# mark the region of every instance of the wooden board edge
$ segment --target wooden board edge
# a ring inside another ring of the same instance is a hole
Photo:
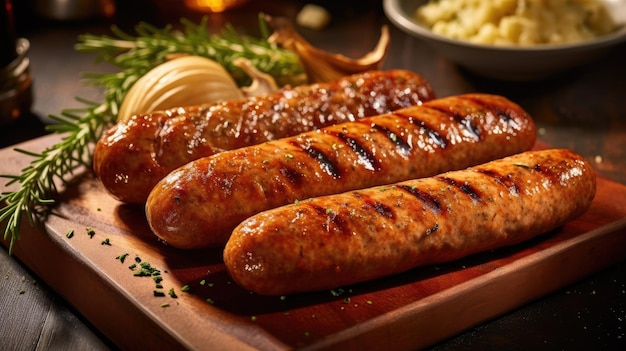
[[[176,329],[163,324],[162,320],[145,311],[137,305],[106,276],[89,264],[80,264],[76,256],[81,254],[71,248],[71,244],[65,244],[47,232],[45,226],[31,226],[25,218],[19,228],[23,234],[14,248],[12,255],[23,263],[67,302],[78,311],[97,329],[117,346],[125,350],[143,349],[166,350],[193,350],[199,347],[193,340],[188,340]],[[249,344],[228,333],[216,329],[211,332],[215,337],[213,341],[226,350],[257,350]],[[0,243],[8,249],[8,241],[0,237]],[[41,254],[48,257],[44,260],[40,259]],[[126,297],[121,299],[115,297],[121,295]],[[209,344],[206,349],[213,349]],[[22,248],[28,246],[28,251]],[[276,344],[278,350],[280,345]]]
[[[344,330],[303,349],[308,351],[319,350],[358,350],[375,345],[393,345],[395,350],[412,350],[424,348],[449,338],[463,331],[497,317],[553,292],[619,262],[626,257],[626,217],[534,254],[525,257],[506,267],[499,268],[472,280],[410,304],[400,309]],[[578,267],[574,270],[562,269],[571,265]],[[501,293],[515,289],[513,293]],[[523,284],[534,284],[532,288]],[[489,303],[496,300],[500,303]]]

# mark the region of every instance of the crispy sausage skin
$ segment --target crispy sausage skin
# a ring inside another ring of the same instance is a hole
[[[391,113],[333,126],[287,138],[225,152],[191,162],[173,171],[156,185],[149,196],[146,205],[147,219],[154,233],[169,245],[180,248],[223,247],[235,226],[248,217],[262,211],[312,197],[333,194],[351,190],[433,175],[446,171],[463,168],[531,149],[536,139],[535,123],[518,105],[503,97],[484,94],[469,94],[438,99]]]
[[[118,124],[107,130],[96,146],[94,153],[94,169],[106,189],[115,197],[123,202],[144,204],[150,191],[159,180],[176,168],[190,161],[226,150],[230,150],[297,134],[330,125],[384,113],[401,108],[420,104],[434,98],[434,94],[428,82],[418,74],[403,70],[375,71],[349,76],[336,81],[282,89],[276,93],[235,101],[229,101],[137,115],[127,122]]]
[[[523,153],[464,170],[446,173],[432,177],[312,199],[260,213],[246,220],[235,229],[224,250],[224,262],[232,278],[244,288],[262,295],[281,295],[335,288],[407,271],[415,267],[455,260],[468,255],[519,243],[552,230],[580,215],[589,207],[595,194],[595,177],[592,168],[582,157],[568,150],[555,149]]]

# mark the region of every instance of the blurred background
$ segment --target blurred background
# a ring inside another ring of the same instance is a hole
[[[182,26],[180,21],[183,17],[197,23],[205,16],[208,20],[208,31],[220,32],[226,24],[232,24],[239,33],[259,36],[259,12],[265,12],[275,16],[283,16],[293,19],[305,4],[315,4],[326,8],[331,16],[328,26],[341,26],[344,20],[358,21],[361,14],[367,13],[371,23],[373,12],[379,18],[384,18],[381,1],[369,0],[360,1],[352,0],[343,1],[315,0],[308,1],[292,0],[261,1],[255,0],[32,0],[2,0],[4,9],[12,6],[12,13],[3,15],[3,32],[14,38],[3,37],[3,54],[8,51],[16,38],[26,38],[29,42],[27,56],[32,83],[32,101],[25,102],[31,109],[25,108],[17,123],[12,123],[12,130],[18,129],[20,133],[13,133],[7,127],[1,132],[2,146],[8,146],[18,142],[17,136],[27,132],[32,138],[44,134],[43,124],[55,123],[48,114],[56,114],[65,109],[85,106],[76,101],[76,97],[98,102],[101,96],[100,90],[78,84],[66,85],[60,94],[57,83],[70,76],[78,82],[81,74],[88,72],[107,72],[115,69],[105,64],[97,63],[94,55],[92,60],[86,60],[85,56],[90,54],[76,52],[73,48],[78,40],[67,40],[86,33],[98,35],[111,34],[112,25],[133,36],[136,24],[146,22],[158,28]],[[337,40],[335,47],[324,47],[329,51],[340,52],[348,56],[358,57],[373,47],[377,38],[364,37],[361,45],[347,45]],[[324,31],[299,26],[298,31],[313,44],[323,41]],[[229,7],[221,9],[216,3],[226,2]],[[10,16],[11,21],[4,21],[5,16]]]

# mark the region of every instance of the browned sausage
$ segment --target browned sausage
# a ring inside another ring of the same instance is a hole
[[[194,161],[172,172],[155,186],[146,203],[147,218],[154,233],[171,246],[182,248],[219,247],[225,244],[233,228],[246,218],[264,210],[312,197],[433,175],[446,171],[463,168],[531,149],[536,141],[536,130],[533,121],[518,105],[503,97],[483,94],[469,94],[433,100],[420,106],[403,109],[387,114],[333,126],[292,137],[221,153]]]
[[[415,267],[455,260],[471,254],[516,244],[552,230],[583,213],[590,205],[595,194],[595,177],[592,168],[582,157],[568,150],[557,149],[519,154],[468,169],[390,185],[312,199],[261,213],[246,220],[235,229],[224,251],[224,262],[232,278],[244,288],[262,295],[281,295],[340,287],[406,271]]]
[[[434,94],[428,82],[418,74],[403,70],[375,71],[349,76],[333,82],[315,84],[284,89],[272,94],[235,101],[229,101],[137,115],[127,122],[118,124],[109,129],[97,144],[94,153],[94,169],[105,188],[115,197],[123,202],[143,204],[154,185],[172,170],[190,161],[226,150],[234,149],[297,134],[330,125],[380,114],[401,108],[416,105],[434,98]]]

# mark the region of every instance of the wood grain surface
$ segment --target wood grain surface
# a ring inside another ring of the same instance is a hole
[[[356,349],[367,346],[413,349],[427,346],[451,336],[467,328],[511,310],[617,262],[626,255],[626,237],[622,233],[626,225],[626,186],[600,177],[595,202],[586,214],[561,228],[524,244],[469,257],[452,263],[415,269],[403,274],[331,291],[282,297],[265,297],[252,294],[240,288],[230,280],[223,266],[220,250],[179,250],[168,247],[158,241],[150,231],[141,208],[125,205],[109,196],[91,172],[83,170],[77,172],[65,187],[60,188],[60,198],[52,213],[41,226],[33,227],[24,223],[14,254],[78,310],[109,338],[122,348],[211,349],[217,344],[226,349]],[[26,166],[27,158],[11,149],[2,149],[0,160],[6,170],[14,173]],[[141,261],[161,271],[163,288],[158,288],[153,277],[140,277],[129,267]],[[58,140],[59,135],[50,135],[17,146],[39,151]],[[155,291],[162,291],[164,296],[155,296]],[[128,254],[123,262],[119,257]]]

